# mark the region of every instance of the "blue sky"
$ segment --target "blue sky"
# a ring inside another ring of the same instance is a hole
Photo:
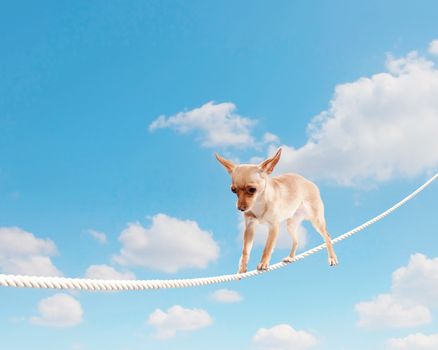
[[[21,2],[0,4],[0,186],[0,273],[152,279],[204,276],[236,272],[240,254],[239,219],[227,174],[214,158],[214,151],[241,162],[263,159],[281,145],[284,152],[276,173],[294,171],[303,174],[318,183],[325,203],[327,224],[334,237],[378,214],[412,191],[438,170],[438,68],[437,4],[432,1],[413,2],[377,1],[353,3],[345,1],[269,2],[253,1],[129,2],[103,1],[50,2]],[[3,347],[11,349],[205,349],[293,349],[297,350],[430,349],[438,348],[438,306],[433,298],[438,294],[438,220],[436,215],[438,186],[434,185],[390,217],[335,247],[341,265],[329,269],[324,252],[282,270],[236,283],[191,289],[117,293],[80,293],[0,288],[0,325]],[[301,231],[306,249],[322,241],[307,223]],[[282,239],[272,259],[276,261],[288,254],[287,240]],[[262,249],[259,243],[254,250],[249,267],[255,268]]]

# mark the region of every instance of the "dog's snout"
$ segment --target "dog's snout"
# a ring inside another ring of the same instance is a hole
[[[243,205],[239,205],[238,208],[238,210],[243,211],[244,211],[248,208],[247,207]]]

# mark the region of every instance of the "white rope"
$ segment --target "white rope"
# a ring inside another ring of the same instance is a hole
[[[11,287],[34,288],[69,289],[73,289],[97,291],[145,290],[147,289],[180,288],[200,286],[239,280],[275,270],[286,266],[290,263],[280,262],[270,266],[266,271],[260,271],[254,270],[240,274],[233,274],[209,277],[186,279],[160,280],[100,280],[75,278],[53,277],[29,276],[22,275],[0,274],[0,286]],[[374,218],[346,233],[332,240],[332,243],[335,244],[355,234],[382,219],[403,205],[432,183],[438,176],[438,172],[420,187],[395,205]],[[326,244],[324,243],[300,254],[295,257],[292,263],[303,259],[325,248]]]

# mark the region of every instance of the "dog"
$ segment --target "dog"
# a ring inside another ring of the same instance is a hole
[[[237,195],[237,209],[243,212],[245,223],[244,236],[242,254],[240,259],[238,273],[247,273],[247,266],[254,239],[255,225],[259,223],[268,224],[269,232],[260,262],[257,266],[257,270],[262,271],[268,269],[271,256],[278,236],[280,222],[286,220],[287,230],[293,240],[290,255],[283,259],[284,262],[293,262],[298,245],[297,236],[297,230],[302,220],[309,220],[325,241],[328,253],[328,262],[330,266],[338,265],[338,260],[333,248],[329,233],[327,229],[324,214],[324,207],[318,187],[312,182],[297,174],[289,173],[274,177],[269,177],[280,159],[281,153],[281,147],[273,157],[265,160],[259,164],[236,164],[215,153],[217,160],[223,165],[230,175],[232,180],[231,191]]]

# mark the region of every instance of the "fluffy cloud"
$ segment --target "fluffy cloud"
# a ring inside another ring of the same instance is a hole
[[[243,299],[241,295],[236,291],[227,289],[219,289],[212,293],[211,298],[216,301],[222,303],[233,303],[241,301]]]
[[[280,225],[280,230],[276,246],[277,249],[291,249],[292,245],[292,240],[286,229],[286,223],[282,222]],[[268,226],[263,224],[257,224],[254,239],[254,245],[265,245],[268,233]],[[308,239],[307,235],[308,235],[307,231],[304,227],[300,225],[297,232],[298,240],[298,249],[303,249],[307,245]],[[238,226],[239,235],[238,236],[238,240],[241,241],[243,240],[244,225],[244,221],[241,215]]]
[[[306,350],[318,344],[318,341],[315,336],[305,331],[298,331],[287,324],[280,324],[269,329],[263,328],[258,330],[253,338],[253,342],[258,349],[269,350]]]
[[[430,259],[424,255],[418,253],[411,256],[408,265],[395,270],[392,276],[392,289],[394,294],[407,299],[414,300],[419,303],[432,307],[438,307],[438,258]]]
[[[118,256],[114,257],[114,261],[122,265],[139,266],[153,269],[170,273],[175,273],[179,270],[185,268],[206,268],[209,263],[216,260],[219,255],[219,247],[212,237],[210,232],[202,230],[195,221],[187,220],[182,220],[168,216],[164,214],[158,214],[152,217],[152,223],[150,228],[145,228],[139,223],[130,223],[126,229],[121,233],[119,239],[123,246]]]
[[[208,326],[212,324],[213,320],[206,310],[198,309],[187,309],[177,305],[168,308],[167,312],[157,309],[149,316],[147,323],[156,328],[156,337],[161,339],[174,337],[177,332],[185,332],[194,331]]]
[[[415,334],[411,334],[404,338],[392,338],[387,341],[387,349],[390,350],[434,350],[438,349],[438,334],[425,335],[421,333],[417,333]]]
[[[32,275],[53,276],[61,276],[60,272],[53,264],[50,257],[57,254],[57,250],[55,245],[50,239],[41,239],[36,237],[31,233],[25,231],[17,227],[0,227],[0,271],[4,273]]]
[[[405,57],[398,59],[389,57],[387,63],[387,72],[361,78],[354,82],[338,85],[328,110],[324,111],[314,118],[308,127],[308,142],[303,146],[297,149],[284,144],[282,158],[277,168],[278,172],[296,171],[312,178],[317,178],[348,186],[359,185],[372,181],[385,181],[398,177],[410,177],[425,173],[438,166],[438,153],[431,150],[438,150],[438,139],[435,134],[438,129],[438,101],[436,93],[438,89],[438,71],[431,62],[420,56],[416,52],[412,52]],[[271,146],[268,152],[272,153],[275,146]]]
[[[377,329],[390,327],[391,328],[401,328],[412,327],[429,323],[431,322],[431,314],[428,308],[419,304],[409,305],[396,301],[392,295],[388,294],[382,294],[373,300],[357,304],[355,308],[359,315],[358,327]]]
[[[251,119],[243,117],[235,113],[236,107],[233,103],[222,103],[216,104],[213,102],[208,102],[202,106],[189,111],[181,112],[169,117],[164,116],[160,116],[149,125],[149,130],[152,131],[163,128],[171,128],[181,133],[197,132],[201,144],[205,147],[225,147],[229,146],[242,147],[247,147],[252,146],[256,143],[251,135],[251,129],[256,122]]]
[[[272,144],[276,144],[280,143],[280,140],[278,136],[269,132],[268,132],[264,134],[263,138],[263,142],[266,143]]]
[[[30,322],[37,325],[54,327],[59,328],[66,328],[75,326],[82,322],[83,311],[80,303],[73,297],[67,294],[60,293],[39,301],[38,308],[39,316],[35,316],[30,319]]]
[[[438,307],[438,303],[436,299],[438,292],[438,258],[430,259],[424,255],[418,253],[411,256],[408,264],[395,270],[392,275],[392,280],[391,293],[380,295],[373,300],[358,303],[355,308],[359,315],[358,325],[362,327],[373,328],[378,328],[391,327],[395,328],[406,327],[413,327],[431,322],[431,309]]]
[[[428,49],[429,53],[430,53],[434,55],[438,55],[438,40],[433,40],[429,45]]]
[[[438,125],[438,100],[435,95],[438,88],[438,71],[432,62],[414,51],[401,58],[388,57],[386,64],[386,71],[336,86],[329,108],[316,116],[308,125],[308,140],[302,147],[282,146],[283,150],[282,160],[276,170],[282,172],[296,171],[311,178],[320,179],[346,186],[365,185],[369,183],[386,181],[399,177],[412,177],[429,172],[438,166],[438,152],[430,151],[438,148],[438,140],[435,136]],[[230,146],[248,147],[269,144],[268,153],[272,154],[280,141],[276,135],[267,132],[261,141],[256,141],[251,134],[251,130],[256,121],[249,118],[242,117],[235,113],[236,106],[232,103],[223,103],[217,104],[210,102],[198,108],[168,117],[160,116],[149,125],[150,132],[160,128],[172,128],[183,134],[197,130],[201,144],[207,147]],[[438,55],[438,39],[429,44],[429,52]]]
[[[93,279],[117,280],[127,280],[134,279],[135,275],[131,272],[128,271],[120,272],[116,270],[112,267],[104,264],[100,265],[92,265],[87,268],[85,275],[86,278]]]
[[[104,232],[97,231],[93,229],[88,229],[86,232],[97,241],[102,244],[106,244],[108,242],[107,237]]]

